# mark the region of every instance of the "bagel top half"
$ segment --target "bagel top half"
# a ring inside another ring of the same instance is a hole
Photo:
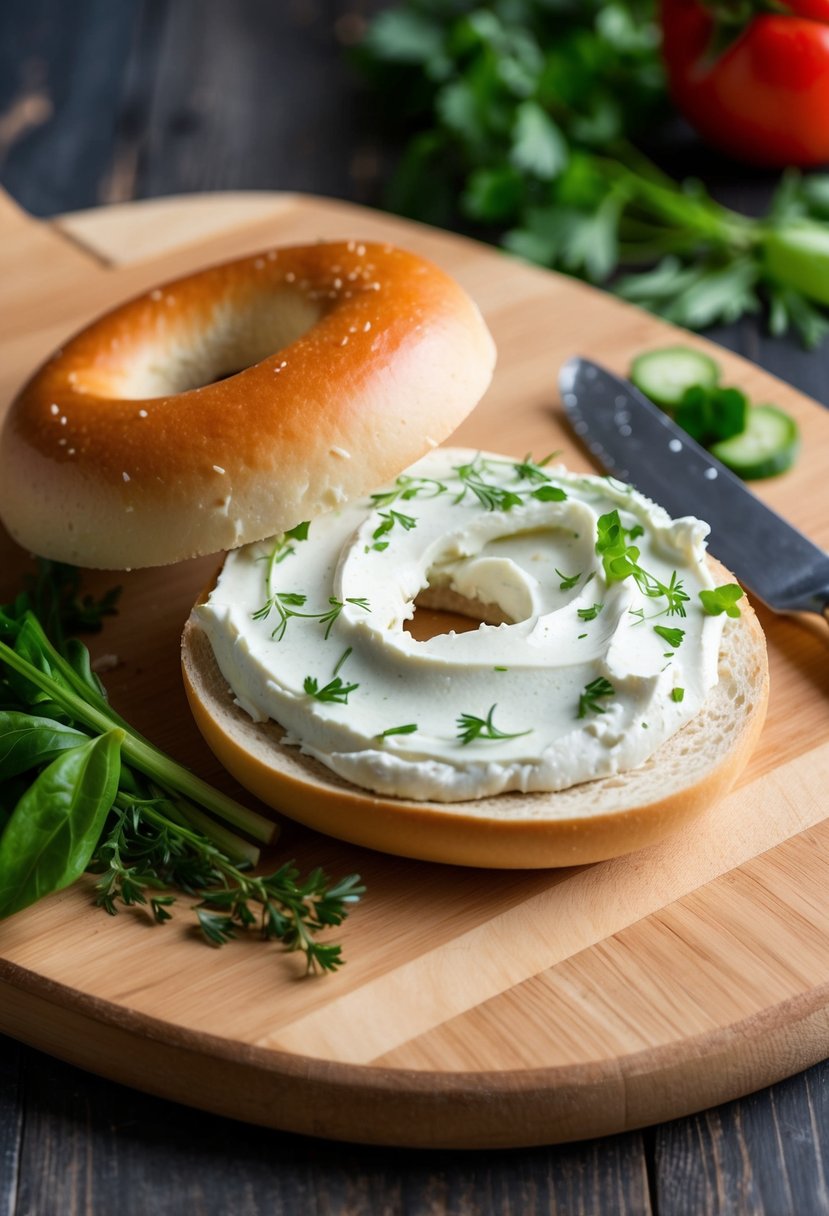
[[[392,246],[349,241],[280,248],[210,268],[161,286],[113,310],[79,333],[41,367],[12,403],[0,439],[0,518],[19,544],[42,556],[94,568],[128,568],[162,565],[240,545],[289,529],[387,481],[449,435],[477,403],[492,378],[495,347],[477,307],[455,281],[428,261]]]

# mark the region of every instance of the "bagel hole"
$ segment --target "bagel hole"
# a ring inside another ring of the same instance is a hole
[[[322,316],[320,304],[288,288],[270,292],[260,291],[247,300],[218,303],[209,318],[198,326],[188,318],[182,317],[177,328],[172,326],[162,348],[160,343],[143,347],[125,369],[118,391],[125,400],[169,396],[195,390],[232,377],[286,349],[316,325]]]
[[[483,623],[495,625],[502,624],[515,624],[514,620],[497,605],[489,604],[462,596],[446,587],[427,587],[414,600],[414,616],[404,623],[404,629],[417,641],[427,641],[435,637],[453,632],[458,634],[474,631]]]

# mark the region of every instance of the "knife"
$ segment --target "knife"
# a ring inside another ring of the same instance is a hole
[[[563,404],[576,434],[609,473],[633,486],[664,507],[673,518],[696,514],[711,526],[709,550],[770,608],[777,612],[813,611],[829,619],[829,556],[752,494],[746,485],[628,382],[585,358],[572,358],[561,369],[559,383]]]

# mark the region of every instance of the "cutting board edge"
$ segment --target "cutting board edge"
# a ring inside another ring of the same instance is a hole
[[[380,1146],[441,1149],[516,1148],[580,1140],[635,1130],[665,1119],[682,1117],[746,1095],[813,1065],[829,1055],[829,981],[733,1024],[670,1044],[596,1062],[555,1067],[450,1073],[338,1063],[240,1043],[200,1031],[188,1030],[74,990],[0,959],[0,1032],[106,1079],[218,1115],[286,1132]],[[700,1072],[701,1061],[719,1065]]]

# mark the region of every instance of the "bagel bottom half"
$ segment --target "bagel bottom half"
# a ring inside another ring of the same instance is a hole
[[[507,793],[462,803],[419,802],[383,796],[355,787],[312,758],[280,743],[284,732],[275,722],[257,723],[237,706],[216,662],[207,636],[192,618],[185,627],[181,646],[184,684],[196,724],[218,759],[243,786],[276,810],[323,833],[384,852],[431,861],[491,868],[548,868],[590,863],[634,851],[671,833],[725,795],[744,768],[756,744],[765,719],[768,697],[768,672],[765,639],[752,608],[744,598],[740,618],[726,620],[719,660],[719,680],[699,713],[637,769],[548,793]]]

